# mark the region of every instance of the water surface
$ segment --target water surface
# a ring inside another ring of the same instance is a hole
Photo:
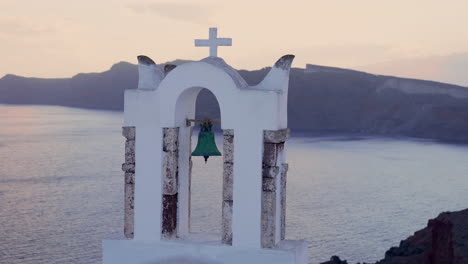
[[[51,106],[14,106],[0,105],[0,264],[101,263],[101,240],[121,231],[123,226],[123,173],[120,169],[124,153],[124,139],[121,135],[122,113],[117,112],[88,110]],[[443,211],[468,208],[468,146],[449,145],[426,141],[365,138],[350,140],[343,138],[291,138],[288,144],[288,162],[290,166],[287,191],[287,239],[307,239],[311,264],[321,262],[336,254],[352,263],[360,261],[374,261],[382,258],[387,249],[426,225],[428,219]],[[192,206],[192,231],[201,232],[220,231],[222,158],[212,157],[206,166],[202,160],[194,158]]]

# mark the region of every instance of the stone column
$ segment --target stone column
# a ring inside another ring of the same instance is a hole
[[[261,239],[262,247],[267,248],[272,248],[276,246],[279,241],[284,239],[285,233],[286,182],[286,175],[288,167],[284,162],[284,145],[289,135],[289,129],[273,131],[268,130],[264,131],[263,157],[262,166],[262,221]]]
[[[177,198],[178,202],[177,207],[178,210],[177,215],[177,237],[182,238],[189,236],[190,226],[190,198],[191,160],[191,142],[192,126],[187,126],[185,127],[179,127],[178,150],[178,176],[177,180],[178,184],[178,194]]]
[[[122,134],[126,138],[125,147],[125,163],[122,164],[122,169],[125,173],[124,198],[124,233],[125,237],[129,238],[133,238],[134,234],[134,205],[135,183],[135,127],[123,127]]]
[[[287,178],[287,174],[289,167],[287,163],[284,163],[281,165],[280,176],[281,191],[280,196],[280,205],[281,209],[280,216],[280,223],[281,221],[280,228],[280,240],[284,240],[285,238],[285,234],[286,228],[285,230],[286,218],[286,190]]]
[[[232,225],[233,203],[233,172],[234,150],[234,131],[231,129],[225,129],[223,132],[224,141],[223,139],[223,190],[222,213],[222,243],[232,245]]]
[[[178,194],[178,144],[179,128],[164,128],[163,131],[163,193],[162,232],[163,238],[174,238],[177,234],[177,216]]]

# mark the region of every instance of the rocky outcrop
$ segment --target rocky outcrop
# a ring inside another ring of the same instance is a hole
[[[393,247],[386,252],[384,259],[375,264],[468,264],[468,209],[457,212],[448,212],[440,214],[436,219],[429,220],[427,227],[417,232],[412,236],[400,243],[399,247]]]
[[[322,264],[347,264],[349,263],[345,260],[342,261],[338,256],[332,256],[330,260],[330,261],[319,263]]]
[[[405,240],[401,241],[399,246],[390,248],[385,254],[385,258],[374,264],[468,264],[468,209],[456,212],[449,212],[441,213],[437,218],[429,220],[427,227],[416,232]],[[338,256],[333,256],[330,260],[320,264],[347,264],[347,260],[341,260]],[[365,264],[371,263],[361,263]]]

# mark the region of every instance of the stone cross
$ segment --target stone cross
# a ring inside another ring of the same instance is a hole
[[[217,28],[209,28],[209,39],[195,39],[195,46],[198,47],[209,47],[210,49],[210,57],[217,57],[217,52],[218,46],[232,46],[232,39],[230,38],[217,38]]]

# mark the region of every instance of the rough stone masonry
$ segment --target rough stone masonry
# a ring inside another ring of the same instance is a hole
[[[223,192],[222,211],[222,243],[232,245],[232,226],[233,204],[233,174],[234,152],[234,131],[231,129],[224,129],[223,132],[224,141],[223,139]]]
[[[173,128],[164,128],[163,131],[163,210],[162,229],[163,237],[168,238],[175,238],[177,234],[178,187],[178,168],[179,146],[179,127]]]
[[[129,238],[133,238],[134,234],[134,203],[135,181],[135,127],[131,126],[132,127],[123,127],[122,134],[126,138],[125,147],[125,163],[122,164],[122,169],[125,175],[124,196],[124,233],[125,237]]]
[[[267,130],[264,131],[264,136],[262,170],[262,190],[261,241],[262,247],[267,248],[274,248],[280,240],[284,240],[285,236],[286,194],[286,183],[288,164],[284,163],[284,159],[283,155],[285,142],[289,136],[289,129],[284,129],[275,131]],[[279,204],[280,211],[276,212]]]

